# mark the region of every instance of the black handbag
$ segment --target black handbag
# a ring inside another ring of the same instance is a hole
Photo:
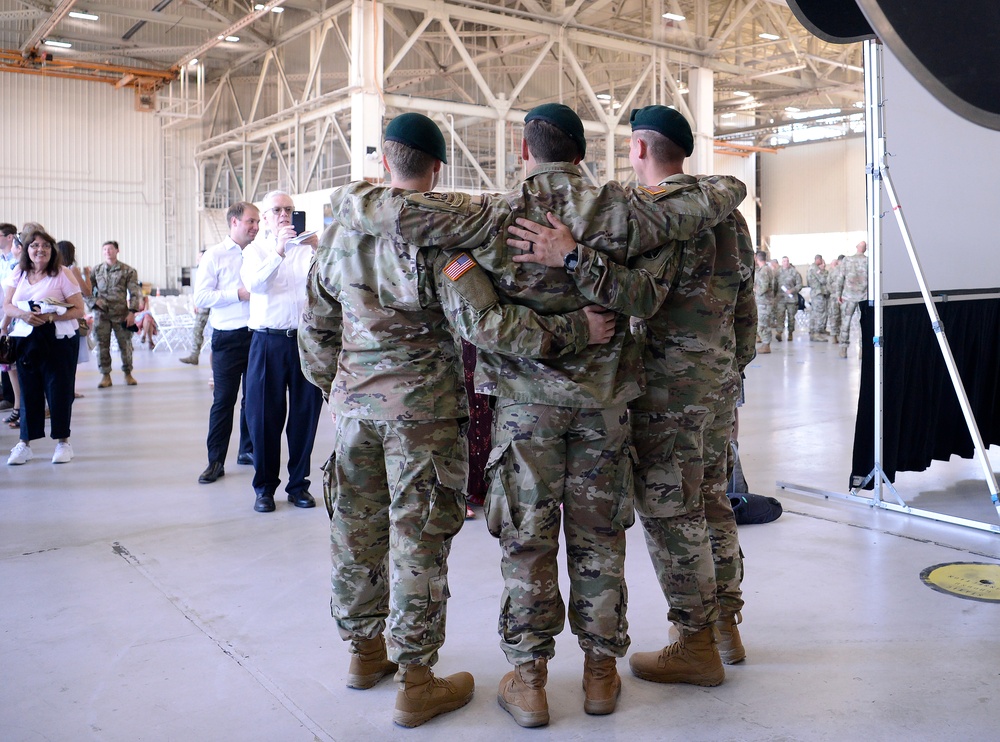
[[[7,365],[15,365],[18,353],[18,347],[17,340],[9,335],[4,335],[0,337],[0,364]]]

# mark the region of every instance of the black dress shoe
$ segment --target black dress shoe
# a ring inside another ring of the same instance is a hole
[[[223,463],[219,462],[212,462],[202,473],[199,477],[198,481],[203,484],[208,483],[213,483],[219,478],[225,475]]]
[[[275,506],[273,494],[267,493],[257,495],[254,507],[254,510],[261,513],[275,511]]]
[[[242,453],[238,455],[237,462],[238,465],[253,465],[254,462],[252,454],[246,453]]]
[[[303,508],[311,508],[315,507],[315,500],[308,491],[303,491],[298,493],[288,495],[288,501],[296,507]]]

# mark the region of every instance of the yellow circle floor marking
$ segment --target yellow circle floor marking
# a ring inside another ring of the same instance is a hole
[[[974,562],[959,562],[934,565],[923,570],[920,575],[922,582],[937,591],[965,599],[996,603],[1000,603],[1000,565]]]

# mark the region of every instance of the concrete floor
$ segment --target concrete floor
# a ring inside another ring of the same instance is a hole
[[[743,462],[752,491],[780,498],[786,513],[775,523],[740,529],[746,563],[744,633],[748,662],[727,669],[727,682],[716,688],[656,685],[637,680],[621,661],[624,688],[617,713],[592,718],[582,712],[582,655],[568,630],[560,638],[548,685],[552,722],[543,729],[522,730],[496,705],[496,686],[508,666],[497,644],[496,617],[501,589],[497,547],[481,519],[469,522],[456,539],[451,564],[450,633],[436,670],[443,674],[467,669],[476,676],[477,692],[470,706],[409,731],[390,723],[395,690],[390,680],[364,692],[345,688],[348,654],[329,615],[327,520],[324,508],[300,511],[281,501],[273,515],[252,512],[251,468],[236,466],[233,447],[225,478],[207,487],[195,481],[204,464],[210,369],[182,366],[173,355],[136,351],[137,388],[126,388],[116,371],[114,388],[97,391],[94,364],[80,368],[73,439],[76,458],[70,465],[50,465],[52,441],[35,442],[36,459],[23,467],[0,467],[0,741],[63,740],[508,740],[996,740],[1000,682],[999,605],[945,595],[922,585],[918,574],[927,566],[954,561],[1000,562],[1000,536],[832,500],[823,500],[775,489],[778,480],[831,490],[846,489],[859,373],[855,347],[850,360],[837,359],[835,347],[799,339],[754,362],[748,373],[748,403],[740,415]],[[959,460],[898,477],[899,491],[916,507],[941,507],[966,517],[998,522],[976,462]],[[639,526],[629,532],[630,631],[634,650],[653,650],[666,643],[665,602],[654,579]],[[321,494],[319,469],[331,444],[331,423],[323,417],[313,463],[315,496]],[[3,426],[0,447],[11,448],[17,435]]]

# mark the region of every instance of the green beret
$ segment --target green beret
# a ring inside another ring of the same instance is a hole
[[[445,140],[438,126],[429,117],[413,112],[407,112],[393,118],[387,126],[385,132],[385,140],[397,142],[426,153],[430,155],[443,163],[447,164]]]
[[[650,130],[658,132],[680,146],[688,157],[692,155],[694,144],[692,129],[684,116],[674,109],[660,105],[653,105],[638,109],[632,109],[630,117],[632,131],[645,130]]]
[[[556,127],[566,135],[577,145],[581,158],[586,155],[586,141],[583,124],[577,113],[564,104],[554,103],[540,105],[530,110],[524,119],[525,123],[535,120],[542,120]]]

